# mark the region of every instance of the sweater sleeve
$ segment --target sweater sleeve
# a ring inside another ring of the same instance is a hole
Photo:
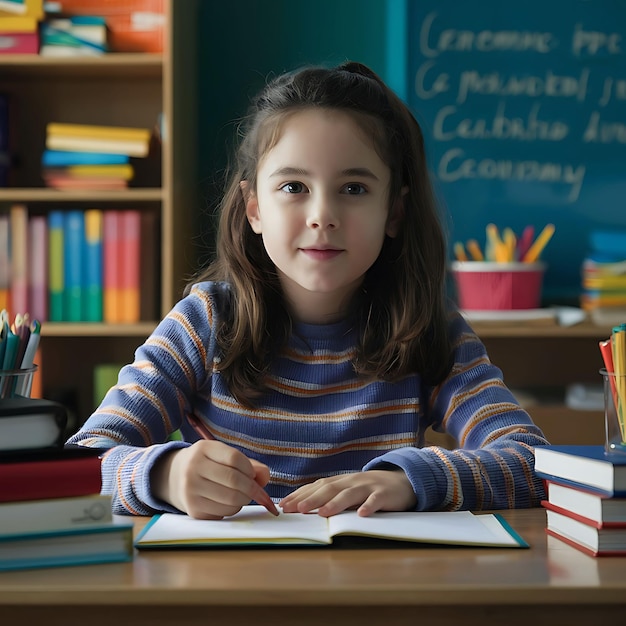
[[[110,389],[100,405],[78,432],[69,439],[68,443],[107,449],[102,458],[102,493],[113,495],[113,512],[120,514],[150,515],[159,511],[178,512],[175,508],[153,497],[150,485],[150,473],[156,462],[166,453],[191,444],[180,441],[167,441],[170,435],[184,424],[185,417],[192,409],[193,398],[200,388],[208,384],[212,370],[214,344],[213,295],[199,284],[167,315],[144,344],[137,349],[133,363],[122,368],[116,385]]]
[[[458,442],[458,449],[449,450],[436,446],[421,448],[407,448],[391,451],[369,462],[363,470],[379,469],[393,465],[404,470],[412,484],[417,498],[417,510],[476,510],[537,507],[544,496],[542,481],[534,474],[534,447],[548,443],[541,431],[521,407],[504,383],[501,371],[490,362],[483,343],[459,315],[450,323],[454,341],[454,363],[448,376],[437,386],[431,389],[427,400],[429,420],[436,431],[444,430]]]

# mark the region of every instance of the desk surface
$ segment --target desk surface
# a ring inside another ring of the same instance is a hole
[[[541,509],[502,512],[512,526],[531,545],[530,549],[439,547],[346,549],[340,548],[208,550],[136,552],[133,563],[98,565],[0,573],[0,615],[4,624],[34,623],[61,624],[81,623],[86,619],[90,626],[125,624],[209,624],[217,619],[230,624],[340,624],[344,626],[372,624],[483,624],[488,620],[506,620],[507,625],[548,623],[557,624],[621,623],[626,610],[626,557],[592,558],[545,534],[545,512]],[[145,518],[136,519],[136,529],[145,525]]]

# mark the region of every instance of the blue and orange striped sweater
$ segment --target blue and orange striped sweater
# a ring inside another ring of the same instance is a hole
[[[271,368],[270,390],[254,410],[243,407],[232,397],[214,364],[218,358],[214,331],[220,312],[228,301],[227,284],[199,283],[172,310],[137,351],[133,363],[122,368],[117,385],[110,390],[99,407],[69,442],[93,447],[110,448],[103,457],[103,493],[114,494],[114,512],[145,515],[177,509],[155,498],[150,489],[150,472],[159,457],[174,448],[191,445],[198,437],[185,418],[190,412],[200,417],[216,438],[269,465],[272,477],[266,489],[275,501],[304,484],[324,476],[392,466],[404,469],[415,490],[418,510],[495,509],[538,506],[543,494],[542,483],[534,476],[534,447],[548,442],[503,383],[501,372],[490,362],[482,343],[459,315],[451,317],[450,328],[455,348],[454,366],[446,379],[434,389],[423,386],[418,372],[397,382],[364,382],[355,375],[351,362],[357,340],[347,321],[323,326],[296,324],[288,345]],[[449,433],[459,444],[453,451],[425,444],[424,431],[429,427]],[[177,428],[182,432],[184,441],[166,441]]]

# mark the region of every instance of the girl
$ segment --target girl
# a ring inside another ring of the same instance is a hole
[[[147,515],[158,511],[183,512],[198,518],[214,519],[234,514],[263,487],[285,512],[318,510],[325,517],[353,507],[363,516],[377,511],[483,509],[538,506],[544,491],[533,471],[534,446],[548,443],[502,382],[501,372],[490,363],[484,347],[459,314],[447,308],[444,290],[446,248],[427,172],[421,129],[409,110],[370,69],[353,62],[331,69],[308,68],[276,78],[256,97],[244,127],[235,169],[222,202],[216,258],[136,353],[135,361],[121,370],[118,383],[70,443],[109,449],[102,458],[103,492],[114,494],[114,512]],[[454,451],[425,446],[424,433],[429,426],[452,435],[461,447]],[[192,423],[198,422],[211,440],[199,440]],[[167,440],[179,428],[184,441]]]

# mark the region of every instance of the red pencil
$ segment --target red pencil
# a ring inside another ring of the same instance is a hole
[[[277,516],[279,515],[279,511],[267,493],[256,481],[253,496],[255,501],[265,507],[272,515]],[[201,438],[207,440],[213,440],[215,439],[212,434],[201,421],[201,420],[192,414],[188,414],[187,417],[191,425]]]

